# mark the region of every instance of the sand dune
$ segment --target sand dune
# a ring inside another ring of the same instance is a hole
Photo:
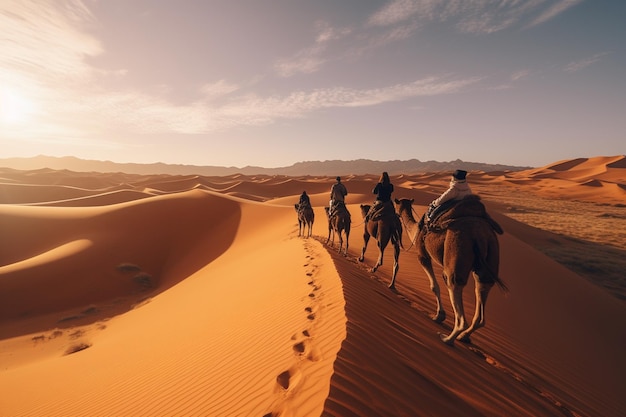
[[[591,201],[611,203],[622,202],[626,199],[626,191],[623,186],[626,181],[626,175],[624,167],[626,167],[626,156],[621,155],[613,157],[580,158],[572,160],[563,161],[544,167],[532,170],[524,171],[511,175],[512,178],[530,180],[542,179],[561,180],[559,185],[548,183],[543,191],[545,195],[552,193],[560,194],[559,188],[569,188],[564,193],[569,198],[580,199],[586,201]],[[595,186],[601,188],[590,194],[584,187],[579,187],[580,185],[587,186]]]
[[[353,223],[348,256],[342,256],[326,244],[327,226],[324,210],[334,177],[232,176],[220,177],[107,174],[46,170],[19,171],[0,168],[0,392],[0,415],[13,416],[442,416],[622,416],[626,411],[624,392],[626,303],[537,251],[534,246],[555,241],[552,235],[509,218],[499,196],[525,192],[625,207],[625,156],[576,159],[522,172],[470,173],[471,182],[505,232],[501,237],[501,275],[511,290],[507,295],[494,288],[487,307],[487,326],[476,333],[471,345],[444,346],[436,333],[450,331],[452,312],[447,293],[442,297],[449,317],[441,326],[430,320],[435,302],[410,240],[405,234],[396,294],[387,288],[391,274],[391,249],[378,273],[368,272],[378,254],[374,243],[369,246],[364,264],[355,260],[362,246],[362,221],[358,204],[371,203],[376,176],[344,176]],[[448,185],[449,173],[393,176],[397,197],[414,198],[419,212]],[[303,189],[310,194],[316,217],[313,238],[300,239],[294,205]],[[466,312],[474,311],[472,283],[465,293]]]

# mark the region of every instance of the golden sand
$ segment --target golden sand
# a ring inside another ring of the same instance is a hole
[[[471,173],[469,180],[506,232],[501,237],[501,276],[510,288],[509,295],[493,289],[487,307],[487,324],[473,335],[473,345],[444,346],[436,333],[450,331],[453,314],[444,288],[442,296],[449,318],[441,325],[430,320],[435,301],[409,240],[405,235],[395,293],[386,288],[391,276],[392,251],[388,249],[383,266],[375,273],[368,272],[378,255],[375,243],[369,245],[364,264],[356,261],[363,242],[359,204],[371,203],[376,176],[349,176],[343,179],[349,191],[347,202],[354,223],[347,257],[325,244],[328,232],[324,209],[333,177],[208,176],[151,176],[0,169],[0,416],[473,416],[621,416],[626,410],[625,388],[626,304],[612,293],[582,277],[537,250],[555,235],[515,220],[524,207],[522,194],[555,200],[596,204],[619,217],[626,204],[624,156],[563,161],[540,169],[511,173]],[[418,213],[447,186],[447,173],[393,176],[396,197],[415,198]],[[312,238],[300,238],[294,205],[304,189],[310,194],[316,217]],[[473,312],[473,283],[465,290],[466,312]],[[619,229],[610,243],[623,256],[622,240]]]

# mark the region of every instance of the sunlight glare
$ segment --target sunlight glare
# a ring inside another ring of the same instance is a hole
[[[36,110],[34,103],[23,95],[14,90],[3,88],[0,92],[0,122],[7,124],[19,124],[27,122],[29,118]]]

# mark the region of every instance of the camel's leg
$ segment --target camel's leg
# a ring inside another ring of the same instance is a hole
[[[452,306],[455,314],[455,322],[454,327],[449,335],[441,334],[440,337],[443,342],[449,345],[453,345],[456,337],[468,327],[465,317],[463,303],[463,298],[462,298],[464,286],[457,285],[452,283],[453,279],[448,278],[448,289]]]
[[[343,249],[343,252],[344,256],[347,256],[348,250],[348,233],[349,232],[345,231],[345,246]],[[344,231],[340,231],[340,236]]]
[[[367,248],[370,237],[370,234],[367,232],[365,232],[363,236],[364,240],[364,244],[362,249],[361,254],[358,259],[359,262],[363,262],[365,253]]]
[[[341,229],[340,231],[339,229],[337,233],[338,235],[339,244],[338,249],[338,253],[341,253],[343,244],[343,237]]]
[[[377,261],[377,263],[371,269],[371,273],[376,272],[379,267],[382,266],[383,260],[384,250],[385,249],[381,247],[381,244],[379,240],[377,244],[378,245],[379,251],[379,255]]]
[[[346,238],[345,254],[347,255],[348,251],[349,241],[349,235],[350,231],[349,226],[346,226],[345,232]]]
[[[436,310],[435,315],[431,316],[432,320],[438,323],[444,322],[446,318],[446,314],[441,301],[440,288],[433,269],[432,262],[430,258],[420,257],[419,260],[426,274],[429,279],[431,291],[434,293],[436,300]]]
[[[392,277],[391,284],[390,282],[389,288],[395,291],[396,290],[395,286],[395,282],[397,274],[399,267],[399,260],[400,248],[399,243],[396,242],[394,245],[394,261]]]
[[[485,308],[488,295],[494,284],[479,283],[478,278],[475,283],[476,305],[475,313],[471,326],[458,335],[457,340],[467,343],[471,343],[470,335],[478,329],[485,326]]]
[[[372,272],[375,272],[379,267],[383,265],[383,261],[384,253],[386,247],[390,239],[390,235],[387,234],[383,232],[378,234],[378,238],[377,245],[379,249],[379,256],[376,265],[372,268]],[[379,231],[380,233],[381,229],[379,226]]]

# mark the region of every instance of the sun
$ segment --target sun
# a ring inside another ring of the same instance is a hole
[[[8,125],[28,123],[30,116],[34,114],[36,110],[35,104],[25,96],[18,91],[7,88],[2,88],[0,91],[0,122]]]

